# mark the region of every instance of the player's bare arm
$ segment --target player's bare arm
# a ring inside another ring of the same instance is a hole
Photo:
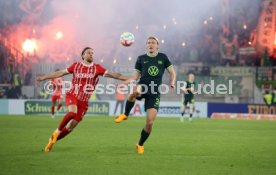
[[[170,76],[170,87],[174,89],[175,87],[176,74],[174,69],[173,66],[171,66],[167,69]]]
[[[136,71],[135,70],[129,78],[128,76],[128,79],[118,84],[118,87],[120,87],[128,84],[139,79],[141,75],[140,72]]]
[[[181,89],[184,93],[188,93],[188,91],[189,91],[194,94],[198,93],[193,89],[195,88],[186,88],[184,85]]]
[[[126,76],[120,73],[114,72],[112,72],[108,71],[105,75],[105,77],[112,78],[120,80],[125,81],[131,77],[127,76]]]
[[[39,82],[50,79],[61,77],[65,75],[69,74],[67,70],[65,68],[64,70],[60,70],[50,74],[42,76],[38,76],[36,79],[37,82]]]

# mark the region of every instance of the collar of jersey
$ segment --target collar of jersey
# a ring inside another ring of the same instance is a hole
[[[148,51],[146,54],[148,54],[146,55],[152,58],[157,56],[159,52],[156,53],[156,55],[149,55]]]
[[[82,65],[88,67],[90,67],[94,65],[93,61],[90,65],[83,64],[85,63],[83,62],[82,62]]]

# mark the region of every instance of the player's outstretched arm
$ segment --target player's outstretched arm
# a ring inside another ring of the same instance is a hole
[[[68,69],[63,69],[65,70],[60,70],[50,74],[42,76],[38,76],[36,79],[37,82],[39,82],[50,79],[61,77],[67,74],[69,74],[67,70]]]
[[[176,74],[173,66],[171,66],[167,69],[170,75],[170,86],[171,88],[175,88],[175,86]]]
[[[112,78],[124,81],[130,78],[131,77],[123,75],[120,73],[114,72],[110,72],[108,71],[105,75],[105,77]]]
[[[134,71],[132,75],[128,77],[128,79],[118,84],[118,87],[120,87],[128,84],[139,79],[141,75],[140,72],[136,71]]]

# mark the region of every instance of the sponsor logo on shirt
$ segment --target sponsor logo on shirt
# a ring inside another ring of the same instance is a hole
[[[78,78],[92,78],[95,76],[92,74],[83,73],[79,73],[75,75],[77,79]]]

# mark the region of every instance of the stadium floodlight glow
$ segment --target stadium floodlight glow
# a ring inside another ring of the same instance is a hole
[[[113,61],[113,64],[116,64],[117,60],[115,58]]]
[[[128,60],[131,61],[132,59],[132,57],[129,57]]]
[[[56,40],[58,40],[62,39],[64,35],[63,34],[61,31],[59,31],[57,32],[55,38],[56,36]]]
[[[32,55],[38,50],[38,47],[36,39],[26,39],[22,45],[22,48],[24,51],[25,52]]]

